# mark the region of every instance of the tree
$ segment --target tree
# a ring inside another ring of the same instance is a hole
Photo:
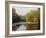
[[[15,9],[13,7],[12,12],[12,23],[23,21],[24,21],[22,17],[24,16],[22,16],[17,14]]]
[[[12,9],[12,23],[15,23],[17,20],[18,16],[15,9]]]
[[[37,21],[38,24],[37,25],[35,24],[36,25],[32,24],[34,25],[28,24],[26,24],[27,29],[29,30],[33,29],[31,30],[36,29],[40,29],[40,8],[37,9],[39,10],[33,10],[27,13],[24,17],[26,22],[32,22],[32,23]],[[35,29],[35,27],[36,27],[36,28]]]

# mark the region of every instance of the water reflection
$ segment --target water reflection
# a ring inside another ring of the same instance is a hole
[[[25,25],[21,25],[16,31],[25,31],[26,29]]]
[[[39,26],[40,28],[40,25],[38,24],[27,24],[29,23],[21,24],[17,23],[17,25],[13,26],[12,25],[12,30],[15,31],[20,31],[31,30],[40,30]]]

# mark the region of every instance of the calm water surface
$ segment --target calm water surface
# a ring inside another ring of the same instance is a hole
[[[25,25],[21,25],[16,31],[25,31],[26,29]]]

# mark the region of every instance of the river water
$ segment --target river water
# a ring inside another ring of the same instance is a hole
[[[16,31],[25,31],[26,29],[25,25],[21,25]]]

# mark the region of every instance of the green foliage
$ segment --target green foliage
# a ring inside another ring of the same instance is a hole
[[[12,9],[12,23],[16,22],[16,21],[18,17],[18,15],[16,13],[15,9]]]
[[[15,9],[12,9],[12,23],[23,21],[22,16],[18,16],[18,14],[17,14]]]
[[[33,29],[31,30],[35,29],[39,29],[40,27],[40,8],[37,9],[39,10],[33,10],[29,12],[24,16],[26,17],[24,17],[26,22],[33,22],[31,23],[36,22],[39,24],[32,24],[34,25],[29,24],[31,25],[27,24],[26,23],[27,30],[30,30]],[[27,19],[26,20],[26,18],[27,18]],[[38,28],[35,28],[36,27]]]
[[[21,16],[18,16],[15,9],[12,9],[12,23],[19,22],[23,21],[22,22],[24,21],[25,22],[32,22],[32,23],[37,21],[38,24],[25,24],[25,25],[28,31],[29,30],[36,30],[40,29],[40,8],[37,9],[39,10],[33,10],[27,13],[27,14],[23,16],[19,15]],[[20,26],[22,25],[15,25],[17,26],[13,27],[13,30],[15,30]]]

